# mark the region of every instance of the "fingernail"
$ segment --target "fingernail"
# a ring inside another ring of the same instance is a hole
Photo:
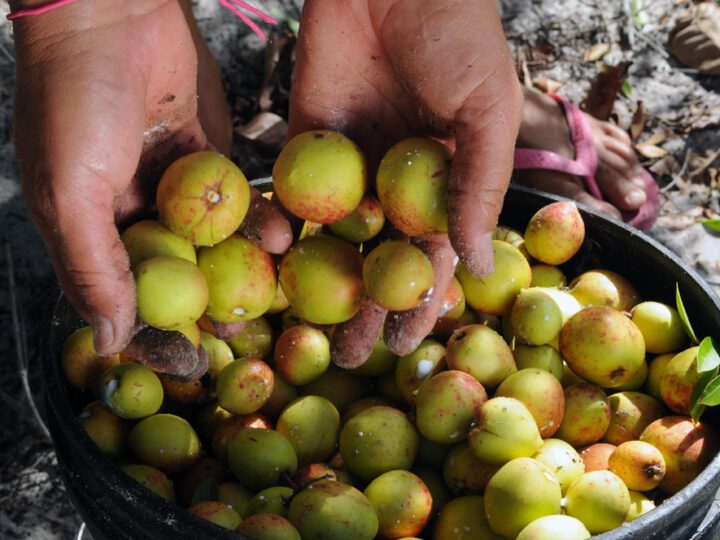
[[[113,344],[114,338],[114,329],[110,320],[100,316],[95,316],[92,323],[94,338],[94,346],[96,351],[101,352],[107,352],[108,348]]]
[[[646,197],[644,191],[637,189],[633,189],[626,195],[625,199],[627,204],[634,206],[639,206],[645,202]]]

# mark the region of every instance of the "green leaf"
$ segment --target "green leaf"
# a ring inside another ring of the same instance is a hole
[[[621,92],[627,97],[631,97],[632,95],[632,91],[633,91],[631,83],[627,80],[625,80],[621,86]]]
[[[719,368],[716,367],[711,371],[703,373],[695,385],[692,392],[690,402],[690,414],[694,422],[697,422],[700,418],[707,406],[701,403],[700,404],[700,399],[708,385],[717,376]]]
[[[300,22],[296,19],[292,17],[288,16],[287,16],[285,20],[286,23],[288,27],[291,31],[296,37],[298,35],[300,26]]]
[[[682,300],[678,283],[676,283],[676,306],[682,322],[686,333],[692,342],[692,343],[697,345],[698,341],[688,317]]]
[[[711,337],[706,337],[700,344],[697,356],[697,371],[701,373],[710,371],[720,366],[720,355],[714,341]]]
[[[212,477],[202,482],[194,491],[191,502],[191,506],[197,503],[205,501],[216,501],[218,496],[217,493],[217,483],[216,478]]]
[[[720,232],[720,219],[706,219],[701,221],[702,225],[714,231]]]
[[[720,405],[720,377],[717,376],[709,382],[705,388],[700,398],[699,397],[698,403],[709,406],[713,406]]]

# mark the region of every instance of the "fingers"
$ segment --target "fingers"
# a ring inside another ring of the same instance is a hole
[[[426,301],[416,308],[408,311],[390,313],[385,321],[383,334],[385,343],[392,352],[400,356],[409,354],[417,348],[420,344],[431,332],[436,322],[442,303],[443,298],[453,276],[457,261],[457,257],[447,237],[443,235],[414,238],[413,243],[419,247],[429,258],[434,270],[435,278],[433,288]]]
[[[361,366],[369,357],[376,342],[380,339],[382,330],[388,311],[377,304],[371,298],[365,298],[357,314],[349,320],[336,326],[332,336],[331,347],[331,361],[342,368],[356,368]]]
[[[290,224],[275,204],[261,195],[257,189],[251,187],[251,201],[247,214],[239,230],[241,234],[269,253],[276,254],[282,254],[290,247],[293,238]]]

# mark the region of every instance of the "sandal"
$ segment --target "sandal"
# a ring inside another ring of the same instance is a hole
[[[689,10],[679,16],[675,26],[670,35],[669,50],[679,62],[706,74],[720,75],[720,7],[714,2],[705,2],[694,6]]]
[[[575,159],[570,159],[548,150],[521,148],[515,150],[514,170],[537,169],[552,170],[583,178],[587,191],[598,200],[605,200],[595,179],[598,160],[597,152],[594,146],[590,127],[584,116],[583,112],[562,97],[554,94],[547,94],[562,106],[570,134],[571,140],[575,149]],[[646,201],[639,209],[630,211],[620,210],[624,221],[629,225],[644,231],[650,229],[656,220],[660,204],[659,187],[648,171],[643,170],[642,177],[645,183]]]

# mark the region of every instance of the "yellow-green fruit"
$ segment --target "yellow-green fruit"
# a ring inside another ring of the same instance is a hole
[[[630,507],[625,519],[626,522],[629,522],[652,510],[656,507],[655,503],[643,494],[635,491],[629,490],[630,500]]]
[[[409,236],[444,233],[448,231],[447,200],[451,158],[450,149],[435,141],[423,138],[410,138],[399,142],[387,151],[378,169],[376,184],[379,199],[386,216],[396,228]]]
[[[373,506],[361,491],[341,482],[324,480],[316,483],[295,495],[290,503],[289,520],[298,530],[303,540],[351,539],[356,540],[372,540],[378,532],[379,522]]]
[[[276,419],[285,407],[298,396],[298,392],[296,388],[283,380],[275,374],[272,392],[267,402],[261,408],[259,412],[266,415],[272,419]]]
[[[370,356],[362,366],[349,370],[356,375],[369,376],[376,376],[391,371],[395,368],[397,357],[387,346],[381,338],[374,345]]]
[[[292,307],[301,318],[316,324],[336,324],[350,319],[359,309],[363,293],[363,282],[362,275],[363,257],[355,246],[333,237],[321,235],[308,237],[296,243],[282,259],[279,274],[280,283]]]
[[[687,339],[682,322],[678,313],[674,308],[659,302],[648,301],[640,303],[633,307],[631,314],[632,320],[641,331],[646,345],[646,351],[651,353],[660,354],[678,350],[686,343]]]
[[[258,411],[269,399],[272,392],[274,381],[274,375],[270,367],[263,361],[251,358],[238,359],[227,365],[217,378],[216,389],[219,403],[225,409],[235,414],[244,415]]]
[[[175,497],[173,489],[173,484],[165,474],[157,468],[141,464],[130,464],[122,467],[123,472],[145,487],[153,492],[157,495],[171,502],[175,502]]]
[[[194,322],[177,329],[177,331],[183,334],[196,348],[200,346],[201,334],[200,335],[201,329],[197,323]]]
[[[376,406],[362,412],[345,423],[340,433],[339,446],[344,464],[352,473],[365,480],[371,480],[386,472],[397,469],[409,470],[416,457],[419,441],[419,436],[414,426],[403,412],[393,408],[384,406]]]
[[[304,396],[296,399],[285,408],[278,419],[276,429],[285,436],[292,444],[298,459],[299,466],[325,461],[332,453],[336,447],[340,422],[339,413],[332,403],[326,399],[318,396]]]
[[[63,372],[71,386],[80,389],[92,388],[96,386],[99,378],[105,370],[120,362],[119,354],[104,356],[97,353],[94,347],[92,327],[86,326],[73,332],[64,343],[61,354],[61,363]]]
[[[502,225],[497,225],[492,234],[492,239],[506,242],[512,245],[518,249],[529,262],[532,258],[526,249],[524,237],[518,230]]]
[[[645,361],[645,348],[642,334],[632,321],[621,312],[609,307],[599,306],[591,306],[583,309],[568,319],[560,333],[560,353],[573,371],[582,378],[605,388],[617,387],[632,379]]]
[[[171,256],[183,258],[196,265],[196,255],[195,250],[191,242],[169,230],[165,225],[155,220],[145,220],[133,224],[120,235],[130,260],[132,269],[145,260],[159,256]]]
[[[629,391],[636,391],[641,389],[645,383],[649,372],[649,365],[644,360],[641,364],[636,374],[625,383],[611,389],[610,392]]]
[[[129,446],[132,452],[144,463],[155,467],[165,472],[175,472],[183,470],[191,466],[200,456],[201,445],[196,433],[188,422],[182,418],[171,414],[157,414],[141,420],[131,431],[129,438]]]
[[[393,401],[381,396],[372,396],[358,400],[347,406],[343,415],[343,421],[346,422],[366,410],[376,406],[381,406],[396,407],[397,404]]]
[[[475,456],[467,443],[461,443],[452,447],[445,459],[443,465],[443,480],[452,493],[457,496],[482,494],[491,478],[500,469],[500,465],[494,465],[480,460]]]
[[[419,534],[422,530],[430,516],[432,507],[432,498],[430,492],[422,480],[410,471],[396,470],[384,473],[373,480],[364,490],[364,494],[373,506],[378,517],[379,527],[378,534],[385,538],[399,538]]]
[[[564,515],[556,515],[554,516],[544,516],[530,523],[521,531],[516,540],[582,540],[590,538],[590,534],[582,522],[572,517]]]
[[[608,464],[608,469],[619,477],[629,489],[637,491],[648,491],[658,486],[664,477],[666,468],[662,453],[655,447],[649,443],[637,440],[621,443],[610,456]]]
[[[630,507],[630,498],[627,487],[619,477],[610,471],[592,471],[585,474],[576,480],[569,488],[566,495],[565,509],[567,514],[581,521],[591,534],[598,534],[619,527],[624,521]]]
[[[212,376],[203,377],[189,382],[183,382],[165,374],[160,374],[159,376],[163,389],[164,395],[167,401],[177,404],[197,404],[206,403],[213,400],[214,394],[212,387],[214,383]]]
[[[219,339],[207,332],[200,331],[200,343],[208,356],[208,367],[207,372],[216,378],[226,366],[234,360],[233,353],[231,349],[225,341]]]
[[[584,272],[578,276],[570,283],[569,292],[584,306],[594,305],[611,307],[624,312],[629,312],[634,306],[640,302],[640,295],[632,284],[626,278],[612,271],[598,269]]]
[[[367,294],[380,305],[391,311],[402,311],[414,308],[427,299],[432,291],[434,280],[434,271],[428,258],[420,249],[409,243],[395,240],[391,240],[382,243],[368,254],[363,264],[363,280]]]
[[[272,328],[265,317],[260,317],[249,321],[238,335],[227,341],[235,357],[241,358],[245,357],[260,358],[265,358],[270,354],[273,349],[273,332]]]
[[[281,433],[268,429],[245,428],[235,435],[229,443],[228,448],[228,460],[230,468],[241,484],[253,490],[258,491],[279,484],[284,475],[293,475],[297,469],[297,457],[290,441]]]
[[[256,514],[246,519],[236,528],[236,532],[241,534],[248,538],[254,538],[266,540],[302,540],[297,530],[286,518],[272,514]]]
[[[564,441],[559,439],[545,439],[541,448],[531,457],[536,460],[545,465],[554,473],[560,485],[562,493],[565,494],[570,485],[575,480],[585,473],[585,466],[583,460],[576,450],[571,445]]]
[[[276,295],[272,305],[268,308],[267,313],[274,314],[282,312],[288,308],[290,304],[284,292],[279,285],[276,289]]]
[[[122,418],[129,419],[137,419],[155,414],[162,404],[164,394],[161,382],[156,374],[144,365],[126,362],[111,367],[103,373],[98,384],[98,394],[102,402],[114,413]]]
[[[125,421],[106,409],[98,400],[87,405],[79,416],[78,419],[82,428],[101,451],[112,458],[117,458],[123,455],[125,452],[127,444],[128,426]]]
[[[234,509],[241,516],[243,516],[248,504],[253,497],[253,493],[237,482],[225,482],[217,485],[217,500]]]
[[[422,481],[430,492],[431,502],[431,516],[437,516],[440,509],[453,497],[445,483],[442,474],[438,470],[427,467],[416,467],[410,471],[414,474]]]
[[[299,389],[301,394],[308,395],[317,395],[327,399],[342,413],[348,405],[366,396],[370,391],[370,385],[371,381],[368,378],[355,375],[351,372],[340,369],[333,365],[329,365],[331,366],[319,377],[312,382]]]
[[[522,289],[530,286],[532,275],[530,266],[525,257],[514,247],[506,242],[493,240],[493,249],[494,271],[489,275],[482,278],[475,278],[461,263],[458,267],[456,274],[462,286],[468,304],[477,311],[493,315],[508,315],[516,296]]]
[[[275,514],[283,517],[287,517],[289,505],[294,493],[292,488],[281,486],[274,486],[260,491],[251,499],[242,515],[245,518],[258,514]]]
[[[292,479],[299,488],[304,488],[317,481],[322,480],[329,480],[344,481],[339,479],[339,472],[324,463],[314,463],[305,466],[299,469]]]
[[[478,323],[460,328],[453,333],[447,345],[446,356],[447,364],[450,369],[462,371],[470,374],[486,388],[492,389],[510,375],[517,371],[512,351],[502,337],[494,330]]]
[[[531,413],[522,402],[514,398],[504,397],[496,397],[489,400],[482,405],[475,427],[471,429],[467,439],[473,453],[479,460],[498,465],[506,463],[516,458],[532,456],[543,444],[537,425]]]
[[[561,381],[562,387],[566,388],[575,384],[584,383],[586,381],[573,372],[571,368],[563,360],[563,372]]]
[[[661,417],[663,410],[661,404],[653,398],[642,393],[628,391],[630,392],[619,392],[608,397],[611,413],[610,424],[603,438],[605,442],[616,445],[633,440],[638,439],[645,428],[652,422]]]
[[[557,337],[563,324],[573,315],[579,311],[582,307],[573,296],[566,292],[551,288],[537,287],[531,287],[520,291],[512,307],[510,318],[513,334],[520,342],[535,345],[551,344]]]
[[[649,363],[649,371],[646,380],[645,386],[648,394],[658,400],[662,400],[662,396],[660,390],[660,382],[666,366],[676,353],[667,353],[656,357]]]
[[[590,383],[578,383],[564,389],[565,401],[565,409],[562,422],[555,436],[576,447],[587,445],[600,440],[608,429],[611,417],[610,407],[606,396],[602,389]]]
[[[536,212],[531,218],[524,233],[525,245],[530,255],[542,262],[553,265],[561,264],[571,259],[579,250],[585,238],[585,228],[583,219],[574,202],[570,201],[559,201],[545,206]]]
[[[298,217],[317,223],[333,223],[350,215],[360,203],[367,185],[367,175],[365,158],[358,147],[347,137],[338,132],[326,130],[317,130],[302,133],[292,138],[284,147],[274,164],[272,174],[274,192],[283,206]]]
[[[504,536],[495,533],[491,528],[484,511],[484,497],[478,496],[463,496],[452,500],[442,507],[434,528],[434,534],[433,538],[445,540],[505,540]]]
[[[433,339],[425,339],[414,352],[399,358],[395,367],[395,380],[405,402],[411,405],[415,404],[417,391],[424,382],[444,368],[445,347]]]
[[[141,263],[134,269],[138,314],[142,320],[151,326],[166,330],[175,330],[199,320],[208,304],[208,284],[198,266],[183,258],[162,256],[149,259]]]
[[[237,433],[246,428],[270,429],[274,428],[272,422],[266,417],[259,413],[251,413],[253,414],[232,416],[222,421],[215,431],[212,437],[212,454],[219,460],[227,462],[227,449],[230,442]]]
[[[560,514],[561,508],[561,491],[559,483],[549,468],[535,460],[528,458],[519,458],[506,463],[489,481],[485,493],[484,504],[487,517],[493,531],[514,539],[523,528],[536,519],[548,515]]]
[[[567,280],[562,270],[555,266],[544,264],[531,265],[532,276],[531,287],[549,287],[562,288],[567,285]]]
[[[416,425],[421,434],[429,440],[440,443],[449,444],[459,442],[465,439],[469,430],[487,399],[487,393],[481,384],[469,374],[455,370],[440,372],[428,380],[421,386],[417,393],[416,404]]]
[[[277,283],[275,265],[270,255],[246,239],[237,234],[214,246],[201,248],[198,254],[198,265],[206,279],[209,292],[207,314],[217,321],[227,323],[252,320],[264,314],[270,307],[275,299]]]
[[[516,365],[518,370],[533,368],[542,369],[549,372],[560,381],[563,377],[563,361],[558,351],[553,347],[549,345],[532,346],[530,345],[516,344],[513,353]]]
[[[365,242],[375,237],[383,228],[385,221],[385,217],[379,201],[371,195],[366,195],[354,211],[349,215],[341,220],[331,224],[329,227],[333,234],[347,241],[355,243],[360,243]]]
[[[279,336],[275,345],[273,358],[276,370],[285,381],[293,385],[301,385],[308,384],[322,375],[327,369],[330,363],[330,342],[324,332],[306,325],[296,325],[286,330]]]
[[[197,152],[180,158],[170,165],[163,175],[158,186],[156,199],[160,220],[173,232],[189,240],[193,245],[208,246],[222,241],[235,232],[242,222],[248,210],[250,201],[250,192],[249,185],[244,174],[233,162],[221,155],[214,152]]]
[[[702,374],[698,373],[697,366],[697,358],[699,347],[690,347],[674,356],[667,364],[660,380],[660,391],[663,402],[673,411],[682,414],[689,414],[690,404],[692,393],[695,386]]]
[[[233,530],[241,523],[241,519],[237,512],[223,503],[216,501],[204,501],[192,505],[187,511],[214,524],[226,529]]]

